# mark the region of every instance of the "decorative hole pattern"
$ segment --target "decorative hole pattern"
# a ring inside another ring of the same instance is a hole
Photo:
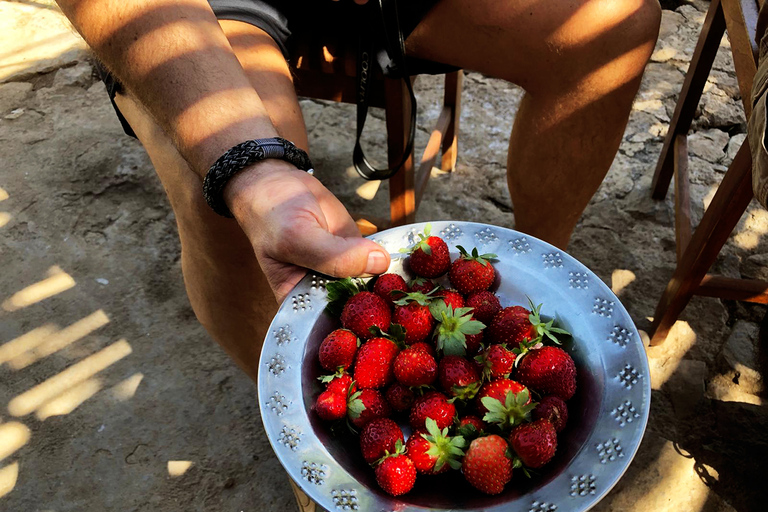
[[[618,458],[624,457],[623,450],[618,439],[614,438],[615,439],[610,439],[602,443],[597,444],[596,447],[600,461],[603,464],[614,461]]]
[[[528,512],[553,512],[557,510],[557,505],[550,503],[544,502],[534,501],[531,506]]]
[[[530,245],[525,236],[520,238],[509,241],[509,244],[515,252],[516,256],[517,255],[528,253],[532,250]]]
[[[629,330],[618,325],[615,325],[609,336],[608,340],[622,347],[626,347],[631,339],[631,333]]]
[[[288,324],[284,326],[279,328],[274,331],[273,332],[277,342],[277,345],[280,346],[284,345],[292,341],[297,341],[293,334],[292,330]]]
[[[545,268],[559,268],[563,267],[563,259],[561,253],[557,252],[554,253],[542,254],[543,264]]]
[[[287,400],[285,396],[276,391],[271,397],[270,395],[269,401],[265,405],[279,416],[283,414],[288,408],[291,402]]]
[[[316,485],[323,485],[325,480],[326,474],[328,467],[324,464],[318,464],[314,462],[303,461],[301,472],[303,478],[307,480],[307,481]]]
[[[301,432],[297,429],[284,426],[281,431],[278,437],[278,441],[286,447],[295,452],[301,441]]]
[[[279,354],[275,354],[269,361],[267,364],[270,372],[271,373],[276,376],[278,376],[284,372],[287,368],[285,360],[283,356]]]
[[[580,289],[588,289],[588,277],[586,273],[580,272],[569,272],[569,284],[571,288]]]
[[[441,236],[444,240],[453,240],[457,238],[462,234],[462,230],[453,223],[446,227],[440,232]]]
[[[313,275],[312,277],[311,288],[314,289],[320,289],[325,290],[328,282],[328,280],[323,277],[317,275]]]
[[[627,400],[612,410],[610,414],[616,420],[620,427],[624,427],[626,424],[631,423],[640,416],[636,409],[631,402]]]
[[[480,231],[475,233],[475,237],[479,244],[485,245],[494,242],[498,241],[498,237],[496,234],[491,228],[487,227]]]
[[[292,307],[295,312],[304,312],[308,310],[312,309],[311,299],[308,294],[299,294],[292,297]]]
[[[409,232],[404,235],[403,238],[407,243],[409,247],[413,245],[418,241],[420,240],[419,233],[416,229],[410,229]]]
[[[586,496],[590,494],[594,495],[596,492],[596,484],[595,486],[596,477],[590,474],[590,475],[573,476],[571,479],[571,486],[570,495],[574,497],[577,496]]]
[[[622,385],[628,389],[631,389],[638,382],[642,375],[630,365],[626,364],[622,370],[617,376]]]
[[[334,489],[331,494],[332,498],[337,509],[344,510],[359,510],[357,492],[354,488],[349,490],[343,489]]]
[[[592,311],[592,313],[606,318],[610,318],[613,312],[614,302],[606,299],[602,299],[598,297],[595,299]]]

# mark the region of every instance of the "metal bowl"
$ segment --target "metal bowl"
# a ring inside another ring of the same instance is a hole
[[[554,318],[574,336],[563,346],[574,358],[578,371],[578,391],[569,402],[569,424],[559,438],[556,457],[530,481],[517,471],[501,495],[487,497],[469,486],[458,472],[446,478],[418,477],[415,488],[406,495],[393,499],[378,488],[373,471],[366,465],[355,442],[331,436],[327,426],[310,410],[321,388],[316,378],[322,372],[317,360],[318,347],[326,334],[338,326],[336,320],[324,313],[327,277],[310,274],[303,279],[280,308],[272,323],[261,353],[258,390],[262,419],[272,447],[287,472],[314,501],[328,510],[395,511],[519,510],[537,512],[589,510],[614,486],[631,462],[643,436],[650,408],[650,378],[644,347],[631,318],[612,291],[597,276],[571,256],[545,242],[509,229],[470,222],[432,222],[432,232],[444,238],[455,258],[458,254],[457,245],[499,255],[495,266],[500,277],[493,286],[503,305],[526,304],[529,296],[536,304],[543,303],[542,315]],[[408,275],[400,248],[411,245],[426,225],[422,223],[395,228],[375,234],[371,238],[393,254],[390,271]]]

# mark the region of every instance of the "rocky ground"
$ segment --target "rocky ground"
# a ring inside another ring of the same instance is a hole
[[[123,135],[82,44],[48,0],[21,0],[0,3],[0,253],[0,406],[0,509],[9,511],[152,510],[284,511],[292,509],[292,493],[263,433],[254,386],[209,339],[196,322],[184,294],[173,215],[142,147]],[[640,451],[624,478],[595,510],[608,511],[764,511],[768,452],[768,411],[758,349],[759,329],[765,307],[697,297],[686,310],[665,345],[648,350],[653,390],[651,419]],[[650,199],[650,179],[709,2],[666,1],[660,39],[643,81],[619,154],[579,225],[569,251],[612,286],[640,328],[644,328],[675,265],[672,193],[664,202]],[[431,181],[418,218],[468,220],[513,227],[513,211],[504,178],[508,134],[522,91],[512,85],[468,72],[463,97],[459,165],[453,175],[437,174]],[[694,214],[699,218],[744,137],[745,124],[728,42],[724,39],[695,121],[690,143]],[[315,164],[321,178],[355,211],[386,212],[386,184],[370,200],[349,170],[354,120],[352,107],[303,99]],[[717,263],[717,271],[727,276],[768,278],[768,212],[753,204],[739,224]],[[420,144],[438,111],[439,79],[418,80]],[[372,153],[384,151],[380,113],[370,127]]]

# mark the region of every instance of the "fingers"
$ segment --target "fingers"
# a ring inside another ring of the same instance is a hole
[[[309,268],[334,277],[347,277],[379,274],[384,272],[388,269],[390,262],[389,254],[379,245],[369,240],[358,237],[344,237],[335,235],[319,226],[305,225],[300,234],[293,235],[290,240],[282,240],[280,251],[283,260],[301,267]]]

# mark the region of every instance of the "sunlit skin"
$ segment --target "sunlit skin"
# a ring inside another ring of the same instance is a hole
[[[225,189],[225,198],[237,222],[218,217],[209,210],[200,193],[201,179],[210,164],[228,148],[247,139],[280,135],[307,149],[307,136],[288,67],[276,44],[264,31],[236,21],[216,21],[205,0],[59,0],[60,5],[82,35],[131,92],[115,99],[146,149],[166,189],[176,215],[182,247],[182,264],[188,295],[200,322],[250,376],[255,379],[259,348],[278,304],[308,268],[336,276],[383,273],[389,264],[388,256],[370,241],[362,239],[345,208],[316,179],[280,161],[264,161],[238,174]],[[541,0],[441,0],[410,36],[406,46],[410,53],[515,82],[526,90],[510,139],[508,178],[517,228],[565,248],[578,219],[608,170],[618,148],[643,71],[659,33],[660,9],[656,0],[571,0],[552,2]]]

